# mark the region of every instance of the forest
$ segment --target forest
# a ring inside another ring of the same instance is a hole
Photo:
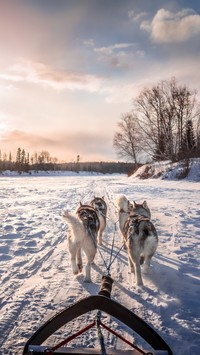
[[[104,161],[96,162],[81,162],[79,154],[73,162],[59,162],[57,158],[51,156],[48,151],[42,151],[38,153],[36,152],[32,155],[24,150],[24,149],[19,147],[17,151],[15,156],[5,154],[6,153],[2,154],[0,149],[0,172],[8,170],[12,171],[16,171],[20,174],[25,173],[31,174],[31,171],[74,171],[78,173],[81,171],[90,172],[94,172],[106,174],[107,173],[124,173],[130,175],[136,169],[136,165],[132,162],[102,162]]]

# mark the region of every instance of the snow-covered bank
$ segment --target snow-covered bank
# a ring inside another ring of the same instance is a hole
[[[185,161],[173,163],[169,161],[159,162],[144,165],[135,172],[131,177],[143,179],[154,178],[160,178],[168,180],[184,180],[200,182],[200,158],[195,158],[197,159],[192,159],[189,161]]]
[[[152,261],[152,273],[144,276],[144,289],[136,288],[128,271],[126,252],[122,250],[112,266],[111,272],[114,282],[112,295],[114,299],[132,310],[155,328],[171,347],[175,355],[198,355],[200,346],[200,283],[199,264],[200,256],[199,243],[200,231],[199,184],[187,181],[169,181],[158,179],[139,180],[135,178],[122,176],[77,176],[51,177],[0,177],[0,301],[0,355],[21,354],[25,342],[39,326],[56,312],[85,296],[98,293],[102,274],[106,273],[104,264],[98,252],[92,270],[93,284],[84,284],[82,275],[73,278],[68,251],[66,247],[67,228],[61,216],[63,208],[74,209],[80,201],[87,202],[95,195],[104,195],[108,205],[108,223],[101,250],[106,260],[109,260],[115,224],[117,217],[114,201],[118,195],[125,194],[130,200],[142,201],[146,199],[151,210],[153,220],[159,233],[159,247]],[[96,331],[91,331],[78,338],[81,346],[99,346]],[[125,345],[105,332],[105,340],[109,347],[121,348]],[[122,326],[109,317],[105,320],[116,330],[123,333]],[[118,225],[115,237],[115,253],[122,244]],[[69,334],[80,329],[80,319],[71,325]],[[133,334],[129,332],[127,338],[133,342]],[[64,337],[60,331],[58,335],[59,341]],[[93,315],[89,315],[86,323],[88,324]],[[71,345],[75,345],[74,340]]]

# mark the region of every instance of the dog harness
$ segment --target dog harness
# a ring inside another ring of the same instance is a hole
[[[86,205],[81,205],[77,211],[77,213],[80,219],[82,220],[85,230],[89,232],[91,236],[94,243],[96,249],[97,245],[96,234],[100,226],[99,218],[98,217],[97,213],[93,207]]]
[[[150,221],[150,219],[141,215],[132,215],[134,216],[129,216],[129,217],[126,221],[124,225],[124,233],[126,237],[127,240],[127,236],[129,228],[134,227],[134,229],[137,235],[138,233],[139,235],[139,226],[142,221]]]
[[[82,205],[78,210],[77,212],[81,220],[82,220],[85,227],[85,228],[89,228],[93,231],[94,231],[98,230],[99,226],[99,221],[98,216],[94,208],[86,205]]]

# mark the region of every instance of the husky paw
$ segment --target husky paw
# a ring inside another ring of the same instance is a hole
[[[67,217],[69,214],[69,210],[66,209],[62,211],[62,217]]]
[[[91,283],[92,282],[91,279],[85,278],[84,281],[84,283]]]
[[[82,264],[78,264],[78,266],[77,264],[79,272],[82,272],[83,266]]]
[[[142,269],[142,272],[145,274],[150,274],[151,271],[149,267],[144,265]]]
[[[80,273],[80,271],[78,267],[79,266],[75,267],[72,269],[74,275],[76,275]]]
[[[131,267],[130,272],[134,274],[135,274],[135,270],[134,267]]]
[[[143,282],[141,283],[137,283],[136,285],[137,289],[142,289],[144,285]]]

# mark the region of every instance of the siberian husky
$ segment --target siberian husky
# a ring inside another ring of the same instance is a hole
[[[143,271],[148,272],[150,266],[150,262],[152,257],[157,249],[158,241],[158,237],[157,232],[153,224],[150,220],[151,213],[145,200],[141,205],[135,202],[131,203],[123,194],[118,200],[119,217],[119,221],[120,229],[127,247],[129,265],[132,273],[134,273],[136,277],[136,284],[141,287],[143,283],[140,265],[144,263]]]
[[[75,275],[81,272],[83,267],[81,252],[81,248],[86,255],[87,261],[85,269],[85,282],[91,282],[91,265],[93,261],[97,251],[97,237],[100,225],[99,219],[97,213],[93,207],[88,205],[84,205],[80,203],[80,205],[74,213],[70,212],[66,210],[63,211],[63,217],[66,221],[69,226],[68,246],[71,257],[71,264],[73,272]]]
[[[94,197],[90,203],[91,206],[95,209],[97,213],[99,218],[100,226],[98,234],[98,244],[101,245],[102,245],[102,235],[106,227],[107,206],[104,198],[105,197]]]

